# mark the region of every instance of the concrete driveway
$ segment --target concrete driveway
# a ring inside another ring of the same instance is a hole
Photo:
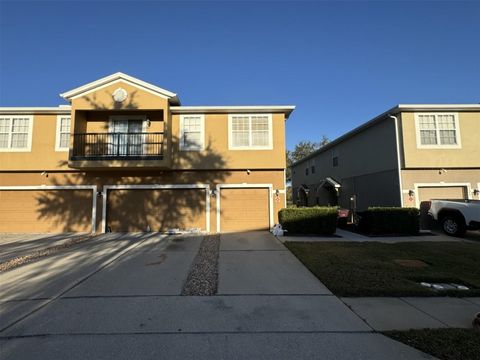
[[[93,358],[112,359],[153,358],[178,359],[339,359],[425,359],[429,356],[376,333],[327,289],[275,238],[266,232],[221,235],[218,268],[218,290],[215,296],[181,296],[182,289],[201,243],[202,236],[167,237],[156,234],[122,235],[106,234],[31,264],[0,274],[1,314],[0,350],[2,359],[78,359]]]

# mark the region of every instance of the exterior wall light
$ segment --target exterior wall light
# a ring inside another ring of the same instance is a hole
[[[480,195],[480,189],[473,189],[473,195],[476,196]]]
[[[415,194],[414,190],[409,190],[408,194],[410,198],[411,197],[414,197],[415,195]]]
[[[210,196],[212,197],[216,197],[217,196],[217,192],[214,188],[214,190],[210,190]]]

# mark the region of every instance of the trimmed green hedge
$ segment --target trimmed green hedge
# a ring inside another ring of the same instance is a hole
[[[420,217],[419,210],[415,208],[383,207],[371,207],[364,211],[358,213],[359,217],[358,230],[361,232],[374,235],[390,235],[394,234],[411,235],[419,234],[420,224]]]
[[[302,208],[286,208],[279,210],[279,221],[283,229],[288,231],[289,234],[318,234],[327,235],[335,233],[337,220],[337,207],[304,207]]]

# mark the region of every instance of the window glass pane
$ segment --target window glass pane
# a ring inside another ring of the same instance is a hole
[[[453,145],[457,144],[456,137],[456,131],[454,130],[440,130],[440,142],[441,144],[450,145],[454,144]]]
[[[425,130],[433,130],[436,128],[435,117],[434,115],[419,115],[419,121],[420,129]]]
[[[8,139],[9,135],[7,134],[0,133],[0,148],[7,148],[8,146]]]
[[[234,131],[232,134],[232,138],[233,146],[236,147],[245,146],[249,146],[249,135],[248,131]]]
[[[252,134],[252,146],[268,146],[269,144],[269,132],[267,131],[253,131]]]
[[[59,146],[62,148],[68,148],[69,146],[69,133],[64,133],[60,134],[60,139]]]
[[[256,116],[253,116],[252,119],[252,129],[253,131],[258,130],[268,130],[268,117],[264,116],[260,117]]]
[[[185,147],[192,148],[197,148],[201,146],[200,137],[201,136],[200,132],[185,132],[184,135],[184,143]]]
[[[10,131],[10,119],[8,118],[0,118],[0,133],[9,133]]]
[[[189,149],[195,150],[199,150],[203,147],[202,130],[202,116],[184,116],[183,119],[183,135],[182,144],[184,148]]]
[[[437,144],[436,131],[434,130],[421,130],[420,132],[421,140],[421,144],[424,145],[433,145]]]
[[[439,115],[437,116],[438,124],[438,128],[441,129],[447,129],[445,130],[451,129],[455,129],[455,120],[453,115]]]
[[[70,118],[61,118],[60,131],[62,133],[70,133]]]
[[[13,122],[12,131],[14,133],[27,133],[28,131],[28,119],[26,118],[13,118]]]
[[[269,146],[269,125],[268,116],[252,116],[252,146]]]
[[[23,134],[13,133],[12,136],[12,142],[11,147],[14,148],[23,148],[27,147],[27,134]]]
[[[237,116],[232,118],[232,145],[235,147],[248,146],[250,145],[249,132],[250,125],[248,116]]]

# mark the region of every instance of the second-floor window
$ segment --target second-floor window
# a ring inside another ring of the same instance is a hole
[[[0,151],[30,151],[31,147],[33,118],[30,116],[0,116]]]
[[[458,114],[438,114],[416,114],[417,146],[419,148],[460,148],[460,137],[458,119]]]
[[[56,151],[68,151],[69,147],[70,131],[70,125],[71,121],[69,116],[57,116],[56,139]]]
[[[204,115],[181,115],[180,120],[180,127],[181,131],[180,138],[180,150],[204,150]]]
[[[250,115],[233,115],[229,116],[229,148],[233,150],[251,150],[272,149],[272,120],[271,115],[266,114]]]

